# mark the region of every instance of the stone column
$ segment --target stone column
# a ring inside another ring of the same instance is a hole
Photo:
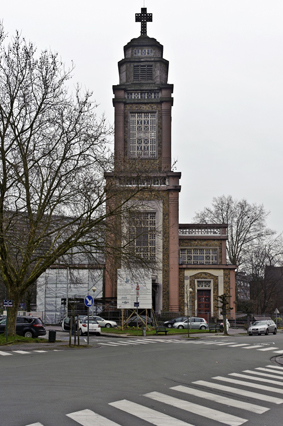
[[[179,312],[179,191],[170,191],[169,194],[169,248],[168,246],[169,254],[169,311]]]
[[[120,91],[114,92],[116,96],[114,100],[115,112],[115,151],[114,149],[115,155],[115,169],[120,169],[123,167],[124,153],[124,116],[124,110],[125,110],[123,102],[116,102],[116,99],[124,96],[124,91]]]

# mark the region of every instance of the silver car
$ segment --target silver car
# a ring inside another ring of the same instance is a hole
[[[276,334],[277,332],[277,327],[273,320],[260,320],[258,321],[254,321],[249,327],[247,331],[248,334],[250,335],[257,334],[259,335],[264,334],[268,335],[270,333]]]
[[[188,324],[190,329],[200,329],[200,330],[209,328],[208,327],[208,324],[206,320],[204,318],[198,317],[191,317],[183,321],[174,323],[173,326],[175,328],[181,329],[188,328]]]
[[[98,321],[97,322],[101,327],[112,328],[117,327],[117,325],[116,321],[110,320],[105,319],[99,316],[90,316],[89,318],[92,320]]]

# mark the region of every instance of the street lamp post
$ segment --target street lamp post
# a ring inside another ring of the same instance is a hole
[[[190,337],[190,319],[192,314],[191,309],[191,297],[193,290],[191,287],[189,287],[188,292],[188,312],[189,316],[188,331],[188,337]]]
[[[88,308],[88,322],[87,326],[88,324],[87,329],[87,345],[89,345],[89,306]],[[93,296],[94,294],[97,289],[94,285],[92,288]],[[94,297],[93,298],[94,300]]]

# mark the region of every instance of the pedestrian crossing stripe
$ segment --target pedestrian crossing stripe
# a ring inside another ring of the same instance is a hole
[[[37,423],[39,422],[28,425],[26,426],[43,426],[42,423]]]
[[[269,368],[277,370],[281,370],[281,373],[283,371],[282,367],[277,366],[273,365],[267,365],[266,368]]]
[[[13,355],[9,352],[0,351],[0,355],[2,356],[6,356]]]
[[[278,368],[275,366],[268,366],[265,368],[261,367],[257,367],[256,370],[258,370],[272,373],[276,373],[277,375],[280,374],[278,375],[283,375],[283,371],[282,367],[278,367],[279,368],[277,369],[275,368]],[[278,369],[282,369],[280,370],[282,371],[278,371]],[[274,368],[274,370],[271,369]],[[268,367],[270,368],[267,368]]]
[[[186,422],[179,420],[168,415],[157,411],[152,409],[130,401],[126,400],[120,400],[122,401],[117,401],[109,404],[109,405],[128,413],[133,415],[150,423],[156,426],[194,426]]]
[[[261,351],[270,351],[275,350],[280,348],[274,347],[264,347],[266,348],[258,349],[256,350]]]
[[[68,417],[75,421],[79,424],[83,426],[94,426],[92,425],[99,426],[122,426],[98,414],[88,409],[84,410],[67,414],[67,418]]]
[[[211,419],[230,426],[239,426],[248,421],[248,420],[217,410],[204,406],[190,402],[185,400],[181,400],[158,392],[150,392],[152,393],[145,394],[145,396],[156,401],[167,404],[176,408],[181,409],[200,416]]]
[[[274,384],[279,386],[283,386],[283,383],[278,381],[273,380],[259,377],[253,377],[246,374],[234,373],[230,373],[229,376],[232,376],[246,379],[259,381],[267,383]]]
[[[242,343],[238,344],[234,344],[228,347],[240,347],[249,346],[249,344],[245,343]]]
[[[283,399],[276,397],[268,395],[266,395],[242,389],[216,383],[199,380],[192,383],[198,385],[212,389],[218,390],[234,394],[243,396],[254,399],[261,400],[265,402],[268,402],[273,403],[278,405],[283,403]],[[253,382],[252,387],[258,388]],[[245,382],[242,382],[238,381],[238,384],[242,384]],[[217,378],[214,377],[214,379],[217,379]],[[221,380],[219,377],[218,379]]]
[[[277,389],[273,387],[259,384],[257,383],[253,383],[245,381],[235,379],[228,377],[217,376],[212,378],[215,380],[218,380],[240,385],[243,386],[255,388],[257,389],[280,394],[283,394],[283,389]]]
[[[282,380],[283,382],[283,377],[278,376],[278,373],[277,375],[265,373],[258,371],[248,370],[244,370],[244,373],[253,374],[258,376],[258,375],[260,376],[274,378],[280,380]],[[269,371],[271,370],[266,370]],[[283,374],[282,372],[281,374]]]
[[[258,414],[262,414],[270,409],[269,408],[241,401],[226,397],[220,395],[198,390],[194,388],[190,388],[185,386],[180,385],[170,388],[173,390],[195,396],[201,398],[216,402],[220,404],[227,405],[233,407],[238,408],[252,412]]]

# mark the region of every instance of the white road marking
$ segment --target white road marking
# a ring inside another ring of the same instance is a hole
[[[181,400],[158,392],[153,392],[143,395],[158,402],[169,404],[171,406],[211,419],[222,423],[231,426],[239,426],[248,421],[247,419],[242,418],[222,412],[218,410],[211,409],[205,406],[202,406],[185,400]]]
[[[27,425],[25,426],[43,426],[42,423],[37,423],[39,422]]]
[[[0,351],[0,355],[3,356],[7,356],[12,355],[10,352]]]
[[[67,416],[78,423],[83,426],[121,426],[117,423],[113,422],[110,420],[93,412],[93,411],[86,409],[84,410],[67,414]]]
[[[276,379],[281,380],[283,381],[283,377],[281,377],[277,375],[265,373],[258,371],[248,370],[244,370],[243,373],[253,374],[258,376],[259,374],[259,376],[268,377]]]
[[[261,394],[237,388],[223,385],[217,383],[213,383],[200,380],[192,383],[202,386],[208,387],[212,389],[215,389],[227,392],[238,395],[244,396],[255,399],[277,404],[281,404],[283,403],[283,399],[282,399],[268,395]],[[254,385],[256,384],[251,384]],[[255,387],[257,386],[252,386]]]
[[[283,384],[282,382],[274,381],[276,380],[267,379],[259,377],[254,377],[244,374],[234,373],[230,373],[229,376],[232,376],[246,379],[259,381],[262,382],[273,384],[280,386],[283,386]]]
[[[119,344],[115,343],[98,343],[102,346],[106,346],[115,347],[119,346]]]
[[[45,353],[48,351],[44,350],[35,350],[32,352],[41,353]]]
[[[264,346],[260,345],[251,345],[253,346],[248,346],[242,348],[244,349],[252,349],[261,348]]]
[[[227,345],[225,346],[232,344],[236,342],[222,342],[220,343],[215,343],[219,346],[224,346]]]
[[[267,372],[272,373],[276,374],[275,373],[279,375],[283,375],[283,369],[281,368],[282,371],[274,370],[273,370],[269,368],[257,367],[256,370],[264,371]]]
[[[278,350],[280,351],[274,351],[274,353],[282,354],[283,352],[283,350]],[[279,368],[280,368],[280,367],[279,366]]]
[[[30,354],[31,352],[19,350],[14,350],[16,351],[12,351],[13,353],[24,354]]]
[[[272,351],[278,349],[277,347],[268,347],[261,349],[256,349],[259,351]]]
[[[283,394],[283,389],[275,389],[274,387],[258,384],[244,381],[240,380],[233,379],[228,377],[216,376],[217,377],[213,377],[213,379],[227,382],[235,384],[238,384],[243,386],[250,387],[258,389],[268,391],[266,392],[271,392],[281,394]]]
[[[251,344],[242,343],[240,344],[231,345],[231,347],[241,347],[248,346]]]
[[[193,426],[190,424],[182,421],[165,414],[149,408],[143,406],[130,401],[124,400],[120,400],[122,401],[118,401],[108,404],[116,408],[131,414],[146,421],[151,424],[158,426]]]
[[[265,367],[270,368],[283,371],[283,367],[281,367],[273,365],[268,365]]]
[[[226,397],[216,394],[206,392],[184,386],[179,385],[171,388],[171,389],[191,395],[202,398],[219,403],[225,405],[238,408],[252,412],[257,414],[261,414],[269,410],[269,408],[264,407],[257,405]]]

